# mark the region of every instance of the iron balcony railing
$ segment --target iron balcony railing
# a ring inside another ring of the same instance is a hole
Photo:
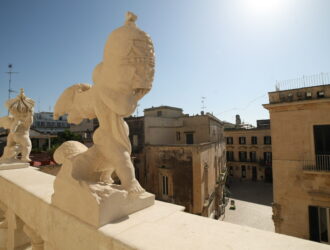
[[[324,85],[330,84],[330,74],[328,73],[319,73],[321,74],[317,74],[308,76],[303,76],[299,78],[286,80],[281,81],[277,81],[275,86],[276,90],[277,91],[288,90],[292,89],[309,87],[313,86]]]
[[[326,171],[326,172],[330,171],[330,155],[325,155],[317,154],[314,161],[312,160],[304,160],[303,165],[303,170],[314,171]]]

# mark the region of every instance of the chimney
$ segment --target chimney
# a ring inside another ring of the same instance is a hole
[[[236,117],[236,125],[241,125],[241,119],[239,114],[237,114]]]

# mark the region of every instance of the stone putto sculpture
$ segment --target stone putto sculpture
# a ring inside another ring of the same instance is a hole
[[[16,97],[7,101],[5,104],[9,111],[9,115],[4,117],[0,117],[0,127],[7,129],[9,129],[9,133],[7,137],[7,143],[2,156],[0,159],[0,163],[30,162],[31,160],[29,157],[32,148],[31,141],[29,135],[30,126],[31,126],[33,122],[33,118],[34,108],[35,102],[31,99],[25,96],[23,89],[21,89],[20,94]]]
[[[91,224],[98,226],[127,215],[148,206],[154,204],[154,196],[145,192],[135,177],[134,167],[131,160],[131,146],[128,136],[128,127],[123,118],[133,114],[139,100],[151,90],[154,73],[154,49],[150,37],[136,26],[135,22],[137,18],[133,13],[127,12],[126,23],[121,27],[113,31],[106,42],[103,59],[95,68],[93,74],[94,85],[84,84],[76,84],[66,89],[59,98],[54,109],[54,118],[57,119],[60,115],[68,114],[68,122],[78,124],[84,119],[98,118],[99,126],[93,136],[94,145],[89,149],[79,142],[69,141],[62,144],[54,153],[54,159],[59,163],[63,164],[54,184],[55,192],[52,199],[55,205],[68,211]],[[115,171],[122,185],[112,185],[111,173]],[[91,217],[90,212],[94,208],[99,217],[93,219],[85,219]],[[83,209],[87,204],[92,208],[88,211]],[[72,196],[63,193],[72,191]]]

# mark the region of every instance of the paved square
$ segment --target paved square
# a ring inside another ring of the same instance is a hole
[[[233,180],[229,182],[229,191],[231,192],[229,200],[229,203],[226,207],[224,216],[221,217],[220,220],[236,224],[243,225],[260,229],[275,232],[274,225],[272,219],[272,210],[271,203],[273,198],[272,191],[272,183],[257,182],[245,181],[240,182],[240,181]],[[235,200],[236,210],[230,210],[230,200]]]

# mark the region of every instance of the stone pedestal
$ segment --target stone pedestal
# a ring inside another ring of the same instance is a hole
[[[54,183],[54,189],[55,191],[52,197],[52,204],[57,207],[67,212],[85,222],[97,228],[109,223],[128,218],[129,215],[145,208],[154,205],[155,197],[154,195],[146,192],[139,194],[129,194],[126,190],[121,190],[120,186],[112,184],[92,183],[88,183],[84,181],[78,181],[71,177],[67,176],[64,179],[61,172],[57,177]]]
[[[30,164],[29,163],[19,162],[10,162],[6,163],[0,163],[0,170],[6,170],[13,169],[26,168],[30,166]]]

